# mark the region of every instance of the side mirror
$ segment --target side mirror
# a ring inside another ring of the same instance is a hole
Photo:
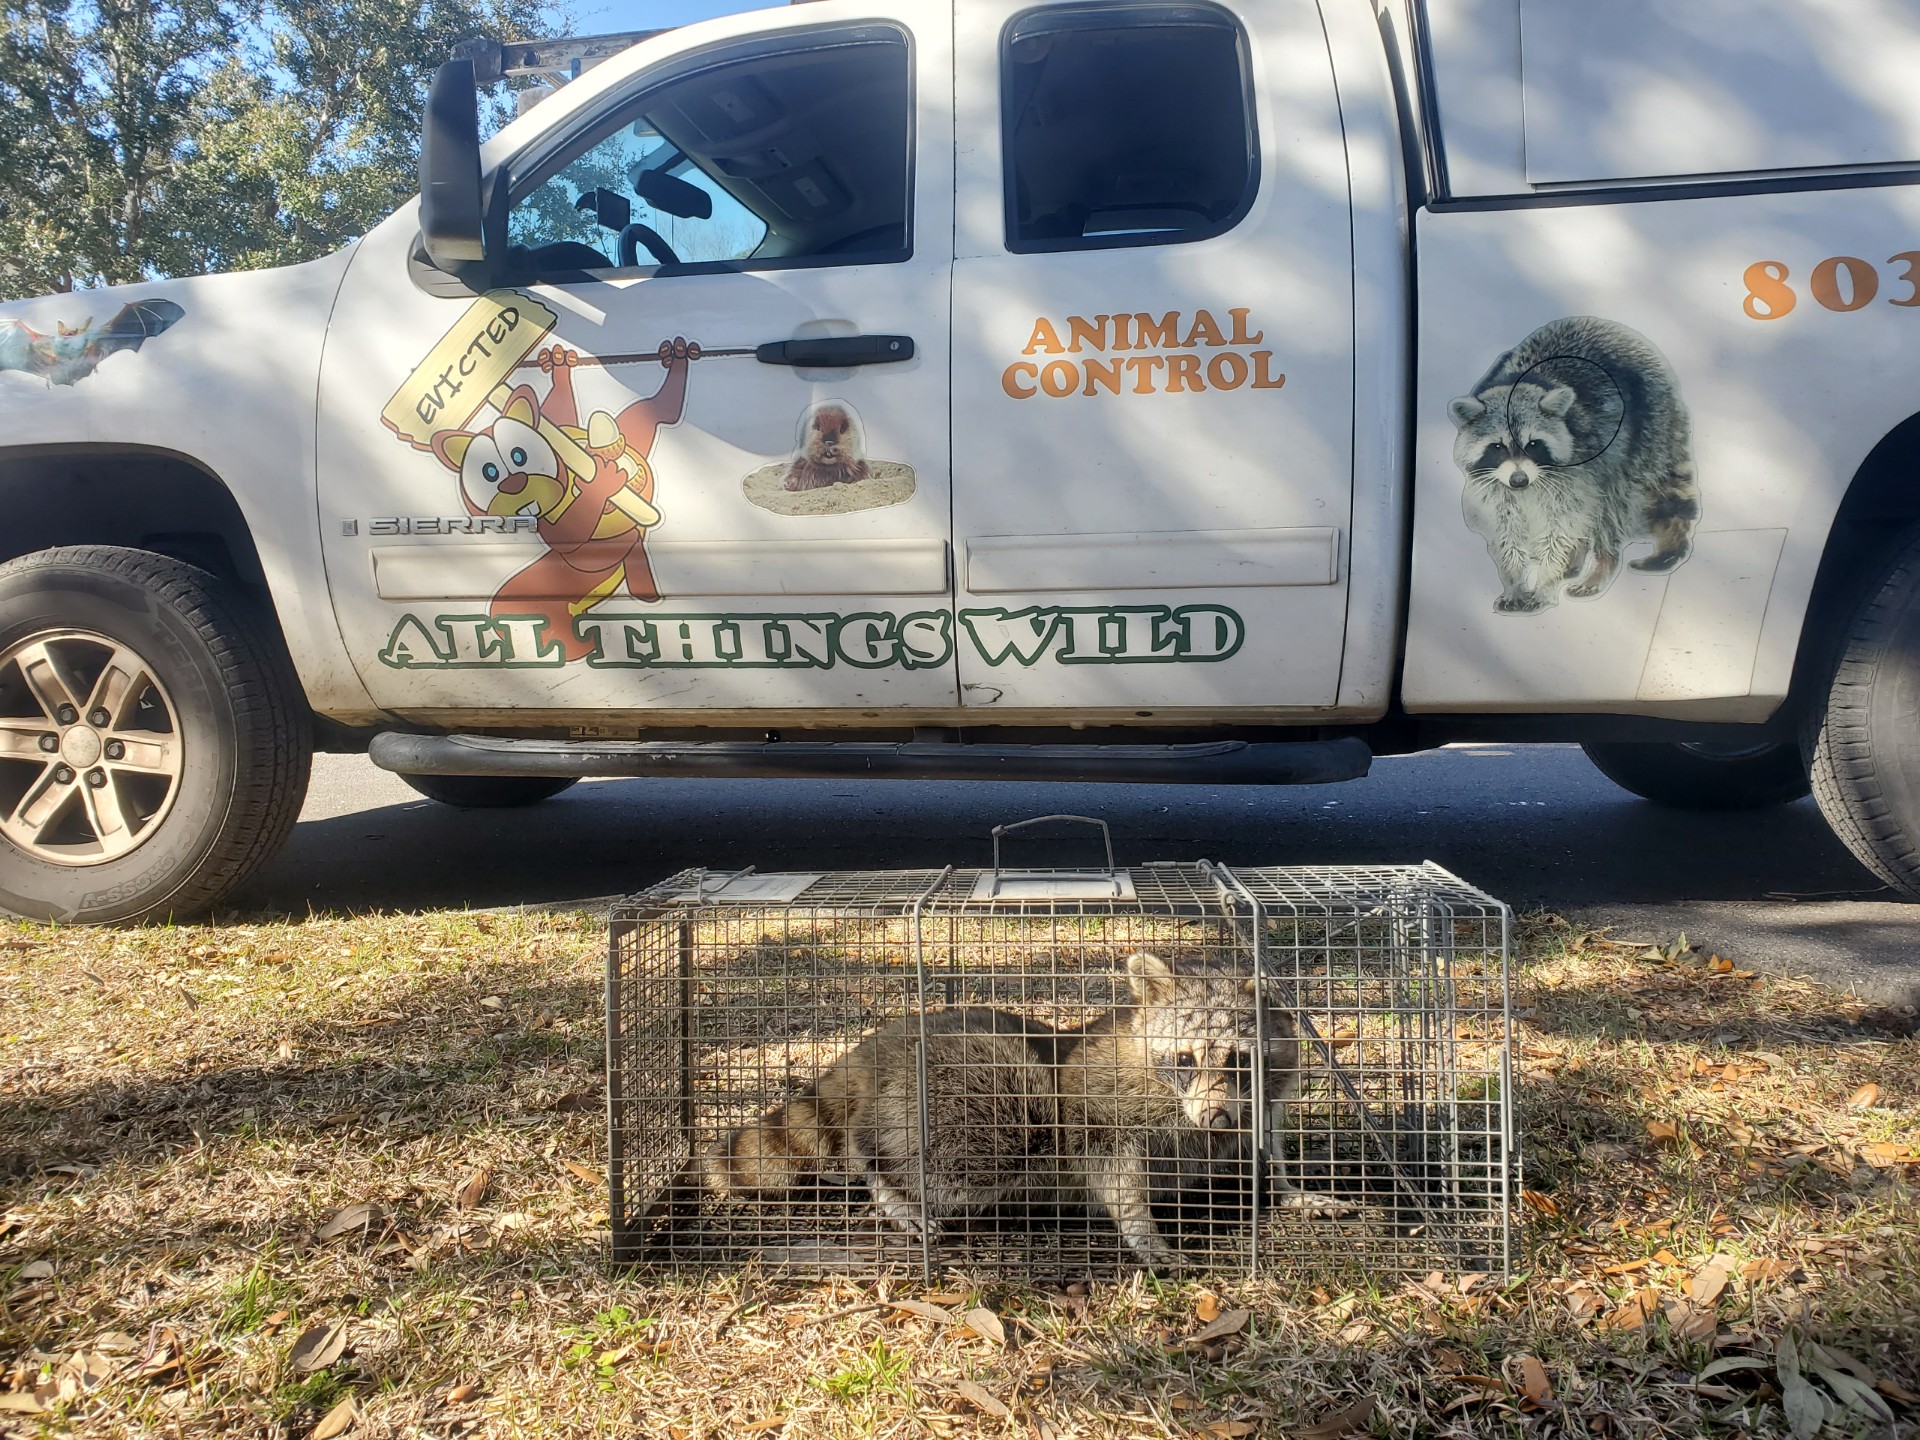
[[[713,214],[713,198],[710,193],[687,181],[660,171],[653,171],[637,165],[629,169],[628,176],[631,188],[644,201],[661,212],[680,218],[708,219]]]
[[[598,187],[578,197],[575,203],[575,209],[592,212],[599,227],[616,233],[625,229],[632,221],[632,205],[625,197],[606,187]]]
[[[478,126],[478,108],[473,63],[463,57],[445,62],[436,72],[430,86],[421,138],[419,218],[424,249],[435,267],[448,272],[486,259]]]

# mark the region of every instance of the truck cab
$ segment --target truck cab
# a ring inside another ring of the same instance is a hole
[[[99,335],[62,360],[74,296],[0,310],[0,484],[22,514],[0,581],[0,901],[16,913],[102,921],[194,909],[227,892],[291,825],[311,745],[357,749],[455,803],[523,803],[587,775],[879,775],[1278,782],[1358,778],[1369,757],[1470,736],[1580,740],[1621,783],[1672,804],[1768,804],[1806,793],[1810,768],[1843,835],[1891,883],[1914,889],[1920,762],[1898,717],[1914,428],[1896,360],[1920,271],[1920,108],[1899,86],[1757,56],[1644,0],[1596,11],[1565,0],[820,0],[641,37],[481,141],[474,92],[516,65],[516,46],[480,46],[442,70],[427,101],[420,196],[338,256],[285,271],[155,282],[99,301]],[[1837,693],[1853,726],[1878,726],[1877,768],[1832,738]],[[1899,6],[1866,41],[1920,49],[1920,18]]]

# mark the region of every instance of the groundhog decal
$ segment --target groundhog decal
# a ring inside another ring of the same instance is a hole
[[[1462,504],[1468,526],[1485,539],[1502,584],[1495,611],[1532,614],[1555,604],[1561,595],[1587,599],[1603,593],[1616,577],[1623,548],[1637,540],[1652,540],[1654,553],[1631,562],[1632,569],[1667,572],[1688,559],[1700,513],[1687,411],[1668,362],[1644,337],[1619,323],[1592,317],[1565,317],[1542,326],[1493,363],[1469,395],[1450,401],[1449,413],[1457,429],[1453,454],[1466,478]]]

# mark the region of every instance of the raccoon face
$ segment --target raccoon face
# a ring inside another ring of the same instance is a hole
[[[1141,953],[1128,958],[1129,979],[1141,1008],[1137,1025],[1155,1077],[1178,1097],[1187,1122],[1206,1131],[1245,1131],[1253,1125],[1255,1054],[1260,1045],[1256,982],[1249,977],[1206,967],[1170,966],[1157,956]],[[1292,1028],[1283,1017],[1268,1015],[1266,1070],[1270,1095],[1286,1067],[1285,1047]]]
[[[1451,401],[1448,411],[1457,428],[1454,449],[1455,461],[1472,482],[1521,492],[1543,478],[1543,472],[1566,467],[1576,461],[1576,441],[1568,422],[1577,397],[1573,389],[1564,385],[1542,385],[1524,381],[1512,386],[1504,395],[1497,391]]]

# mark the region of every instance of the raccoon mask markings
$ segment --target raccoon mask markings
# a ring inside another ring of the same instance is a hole
[[[1666,359],[1643,338],[1623,325],[1591,317],[1568,317],[1543,326],[1497,360],[1468,395],[1450,401],[1455,461],[1468,480],[1461,499],[1467,524],[1486,541],[1503,587],[1493,609],[1508,614],[1539,612],[1564,596],[1589,599],[1607,589],[1620,566],[1622,548],[1640,538],[1653,540],[1656,553],[1630,563],[1636,569],[1663,573],[1686,560],[1700,513],[1687,414]]]
[[[1157,1161],[1258,1164],[1252,1133],[1255,1111],[1253,1052],[1264,1045],[1261,1073],[1269,1126],[1300,1085],[1300,1055],[1296,1023],[1289,1013],[1263,1005],[1260,982],[1240,968],[1136,953],[1127,958],[1126,976],[1133,1003],[1112,1010],[1065,1040],[1058,1066],[1062,1196],[1103,1209],[1137,1258],[1155,1268],[1179,1268],[1180,1258],[1152,1215]],[[1299,1192],[1277,1168],[1267,1175],[1280,1207],[1331,1215],[1348,1213],[1353,1207],[1331,1196]]]

